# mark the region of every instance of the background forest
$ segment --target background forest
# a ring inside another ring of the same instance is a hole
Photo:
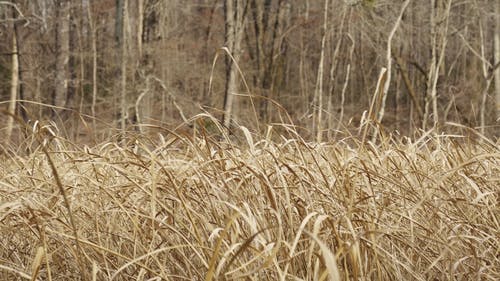
[[[143,133],[152,132],[152,126],[173,127],[199,113],[211,113],[229,127],[238,123],[254,130],[265,130],[265,124],[282,123],[285,110],[303,135],[319,140],[331,138],[341,131],[355,128],[369,118],[391,131],[395,129],[407,135],[421,128],[443,127],[451,122],[473,127],[490,137],[498,137],[500,112],[500,2],[495,0],[429,0],[425,1],[361,0],[180,0],[16,0],[0,2],[0,93],[3,130],[9,138],[19,136],[20,120],[53,120],[68,137],[78,139],[90,135],[102,139],[121,130],[135,129]]]

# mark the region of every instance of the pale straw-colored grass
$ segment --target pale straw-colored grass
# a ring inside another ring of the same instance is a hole
[[[171,132],[167,137],[155,139],[131,135],[132,145],[110,141],[91,147],[78,146],[57,137],[46,139],[44,146],[35,146],[28,155],[13,153],[4,156],[0,164],[0,280],[418,280],[500,280],[499,228],[500,150],[494,143],[464,137],[424,134],[418,139],[384,137],[379,144],[361,144],[353,137],[333,143],[309,143],[294,135],[258,138],[245,128],[240,128],[241,138],[234,140],[224,137],[217,140],[202,133],[195,137]]]

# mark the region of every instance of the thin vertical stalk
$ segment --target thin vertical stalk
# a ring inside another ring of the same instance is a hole
[[[326,45],[326,41],[328,30],[328,8],[329,0],[325,0],[324,9],[323,35],[321,42],[321,51],[316,84],[315,93],[315,105],[314,103],[316,114],[312,117],[316,119],[314,123],[316,128],[316,138],[317,142],[321,142],[322,138],[322,124],[323,102],[323,84],[324,64],[324,60]]]

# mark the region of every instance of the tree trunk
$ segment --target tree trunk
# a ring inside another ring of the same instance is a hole
[[[250,47],[249,50],[255,58],[256,65],[255,86],[260,90],[260,94],[264,97],[273,98],[274,79],[274,74],[276,67],[276,58],[275,53],[280,46],[275,43],[278,41],[279,32],[283,31],[288,16],[287,3],[283,0],[272,1],[270,0],[253,0],[251,4],[253,19],[253,24],[255,36],[255,45]],[[261,120],[266,120],[268,117],[268,98],[261,98],[259,105],[259,115]]]
[[[413,86],[412,82],[409,77],[407,68],[400,56],[394,56],[394,57],[399,69],[399,73],[401,74],[401,78],[402,78],[405,85],[414,107],[415,107],[420,121],[422,121],[423,116],[423,112],[421,108],[419,100],[418,100],[416,92]],[[412,117],[412,115],[409,116]]]
[[[118,0],[117,12],[116,19],[117,22],[116,27],[121,29],[116,31],[117,33],[117,38],[118,46],[120,50],[120,128],[123,134],[125,133],[128,115],[127,87],[127,46],[128,40],[127,35],[128,13],[128,0]]]
[[[143,27],[144,19],[144,0],[137,0],[138,15],[137,16],[137,36],[136,34],[137,39],[138,59],[138,63],[139,65],[142,58],[143,33],[144,25]]]
[[[394,25],[389,35],[387,43],[386,57],[387,67],[387,76],[384,83],[380,108],[378,110],[377,124],[381,123],[384,116],[385,110],[385,106],[389,88],[391,80],[392,64],[392,40],[403,18],[404,13],[409,4],[411,0],[406,0],[403,4],[399,16]],[[377,134],[374,134],[373,137],[375,138]]]
[[[481,93],[480,116],[480,130],[481,134],[485,135],[486,122],[486,118],[487,102],[489,90],[492,82],[498,75],[499,71],[495,67],[495,62],[497,62],[495,44],[497,43],[496,40],[499,35],[495,33],[493,40],[495,41],[493,47],[493,63],[492,65],[486,57],[486,42],[483,29],[483,22],[479,16],[479,23],[480,47],[480,54],[482,63],[483,77],[485,81],[484,87]],[[498,85],[496,85],[494,90],[498,90]],[[495,17],[494,19],[496,22],[497,20]],[[494,22],[494,29],[496,26]]]
[[[79,23],[76,23],[77,19],[75,12],[72,8],[68,8],[68,12],[69,16],[68,21],[68,72],[67,91],[66,98],[64,102],[66,108],[73,109],[74,105],[74,101],[76,93],[76,85],[78,79],[76,65],[76,50],[77,30]]]
[[[19,63],[18,48],[17,35],[15,31],[15,26],[14,28],[15,23],[12,23],[12,53],[11,58],[12,62],[11,71],[11,82],[10,97],[8,109],[8,116],[6,132],[5,141],[7,144],[10,140],[13,128],[14,114],[15,116],[17,98],[19,82]]]
[[[318,66],[317,78],[315,92],[314,101],[314,105],[315,113],[313,116],[313,125],[315,125],[316,135],[316,141],[321,143],[323,131],[322,126],[323,100],[323,83],[324,65],[324,61],[326,45],[326,41],[328,30],[328,8],[329,0],[325,0],[324,7],[323,29],[323,33],[321,43],[321,47],[320,60]]]
[[[91,38],[92,58],[92,99],[91,106],[92,122],[94,133],[96,129],[96,114],[95,107],[96,109],[97,91],[97,48],[96,31],[96,27],[92,16],[91,9],[92,11],[91,2],[86,3],[87,7],[87,13],[89,28]]]
[[[69,4],[71,3],[67,0],[56,0],[56,20],[57,18],[55,34],[56,45],[55,84],[55,89],[53,99],[53,105],[57,107],[55,111],[60,112],[60,109],[65,107],[68,91],[68,69],[69,55],[70,39],[69,35],[70,13]]]
[[[445,4],[446,5],[445,10],[441,7],[442,2],[435,0],[431,0],[431,61],[427,82],[427,92],[425,106],[423,127],[426,129],[429,113],[429,106],[432,105],[433,122],[433,126],[437,126],[439,119],[439,114],[437,104],[437,85],[439,78],[439,72],[444,60],[447,42],[448,24],[452,0],[448,0]],[[438,21],[440,21],[439,25],[443,26],[438,29]]]
[[[232,116],[234,99],[234,95],[237,91],[238,85],[238,71],[236,66],[241,50],[241,45],[243,36],[246,8],[247,3],[242,3],[241,1],[227,0],[224,3],[225,18],[226,26],[226,44],[232,54],[232,58],[228,60],[228,68],[226,74],[226,91],[224,99],[224,111],[223,124],[229,129]]]
[[[427,77],[426,86],[427,90],[426,92],[424,109],[423,126],[424,131],[427,126],[428,120],[430,113],[429,107],[436,97],[436,91],[433,85],[434,76],[437,75],[436,73],[437,48],[436,43],[437,41],[436,36],[437,38],[436,9],[436,0],[430,0],[430,36],[431,60],[429,69]]]
[[[148,126],[145,126],[141,123],[145,120],[151,118],[152,100],[151,95],[145,95],[150,92],[149,85],[148,71],[143,65],[147,65],[147,57],[143,58],[143,36],[144,24],[143,26],[144,18],[144,0],[137,0],[137,14],[135,19],[136,21],[136,45],[137,49],[135,54],[136,58],[135,64],[137,69],[145,69],[145,76],[141,75],[137,75],[139,78],[139,80],[146,80],[146,89],[142,91],[142,92],[136,101],[135,112],[135,117],[139,131],[142,135],[148,132]]]
[[[335,130],[335,138],[337,134],[341,129],[342,124],[344,116],[346,96],[346,91],[350,80],[351,64],[353,61],[353,55],[355,47],[355,42],[350,35],[349,33],[348,36],[349,40],[350,38],[351,45],[349,55],[349,61],[346,67],[346,73],[342,90],[341,95],[340,108],[340,112],[336,132]]]
[[[339,29],[337,36],[337,42],[332,54],[330,71],[328,96],[327,107],[327,111],[329,115],[327,125],[329,129],[328,132],[328,137],[331,138],[331,128],[333,128],[333,99],[335,92],[336,73],[339,60],[340,48],[343,42],[344,32],[344,26],[346,17],[348,13],[346,8],[344,8],[341,13],[342,13],[342,17]],[[344,112],[345,96],[345,91],[349,81],[344,81],[344,85],[341,96],[341,104],[340,115],[338,123],[338,127],[340,126],[342,121]],[[351,43],[351,49],[349,58],[349,62],[347,64],[347,70],[346,79],[349,79],[350,66],[352,62],[352,54],[355,46],[354,42],[351,37],[349,31],[347,35]],[[331,40],[333,43],[335,39],[332,31]],[[350,25],[348,23],[348,30],[350,29]]]
[[[123,18],[124,16],[124,5],[126,0],[115,0],[116,1],[116,5],[115,26],[115,39],[117,43],[118,47],[119,47],[122,41],[123,36],[123,32],[124,26],[123,28],[124,22]]]
[[[481,134],[485,135],[486,120],[486,116],[485,118],[486,112],[486,105],[488,94],[493,78],[493,76],[489,77],[485,77],[485,85],[481,93],[482,99],[481,97],[480,114],[480,130]]]
[[[494,65],[500,64],[500,17],[497,15],[500,15],[500,1],[496,1],[496,14],[497,16],[495,20],[494,46]],[[500,68],[497,67],[494,74],[495,80],[496,114],[496,121],[499,122],[500,120]]]

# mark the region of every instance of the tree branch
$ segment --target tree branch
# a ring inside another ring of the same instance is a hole
[[[4,5],[11,6],[19,15],[19,17],[17,18],[11,18],[0,20],[0,23],[7,22],[11,22],[26,21],[25,26],[29,24],[29,20],[26,18],[17,5],[17,4],[11,2],[5,1],[0,1],[0,5]]]

